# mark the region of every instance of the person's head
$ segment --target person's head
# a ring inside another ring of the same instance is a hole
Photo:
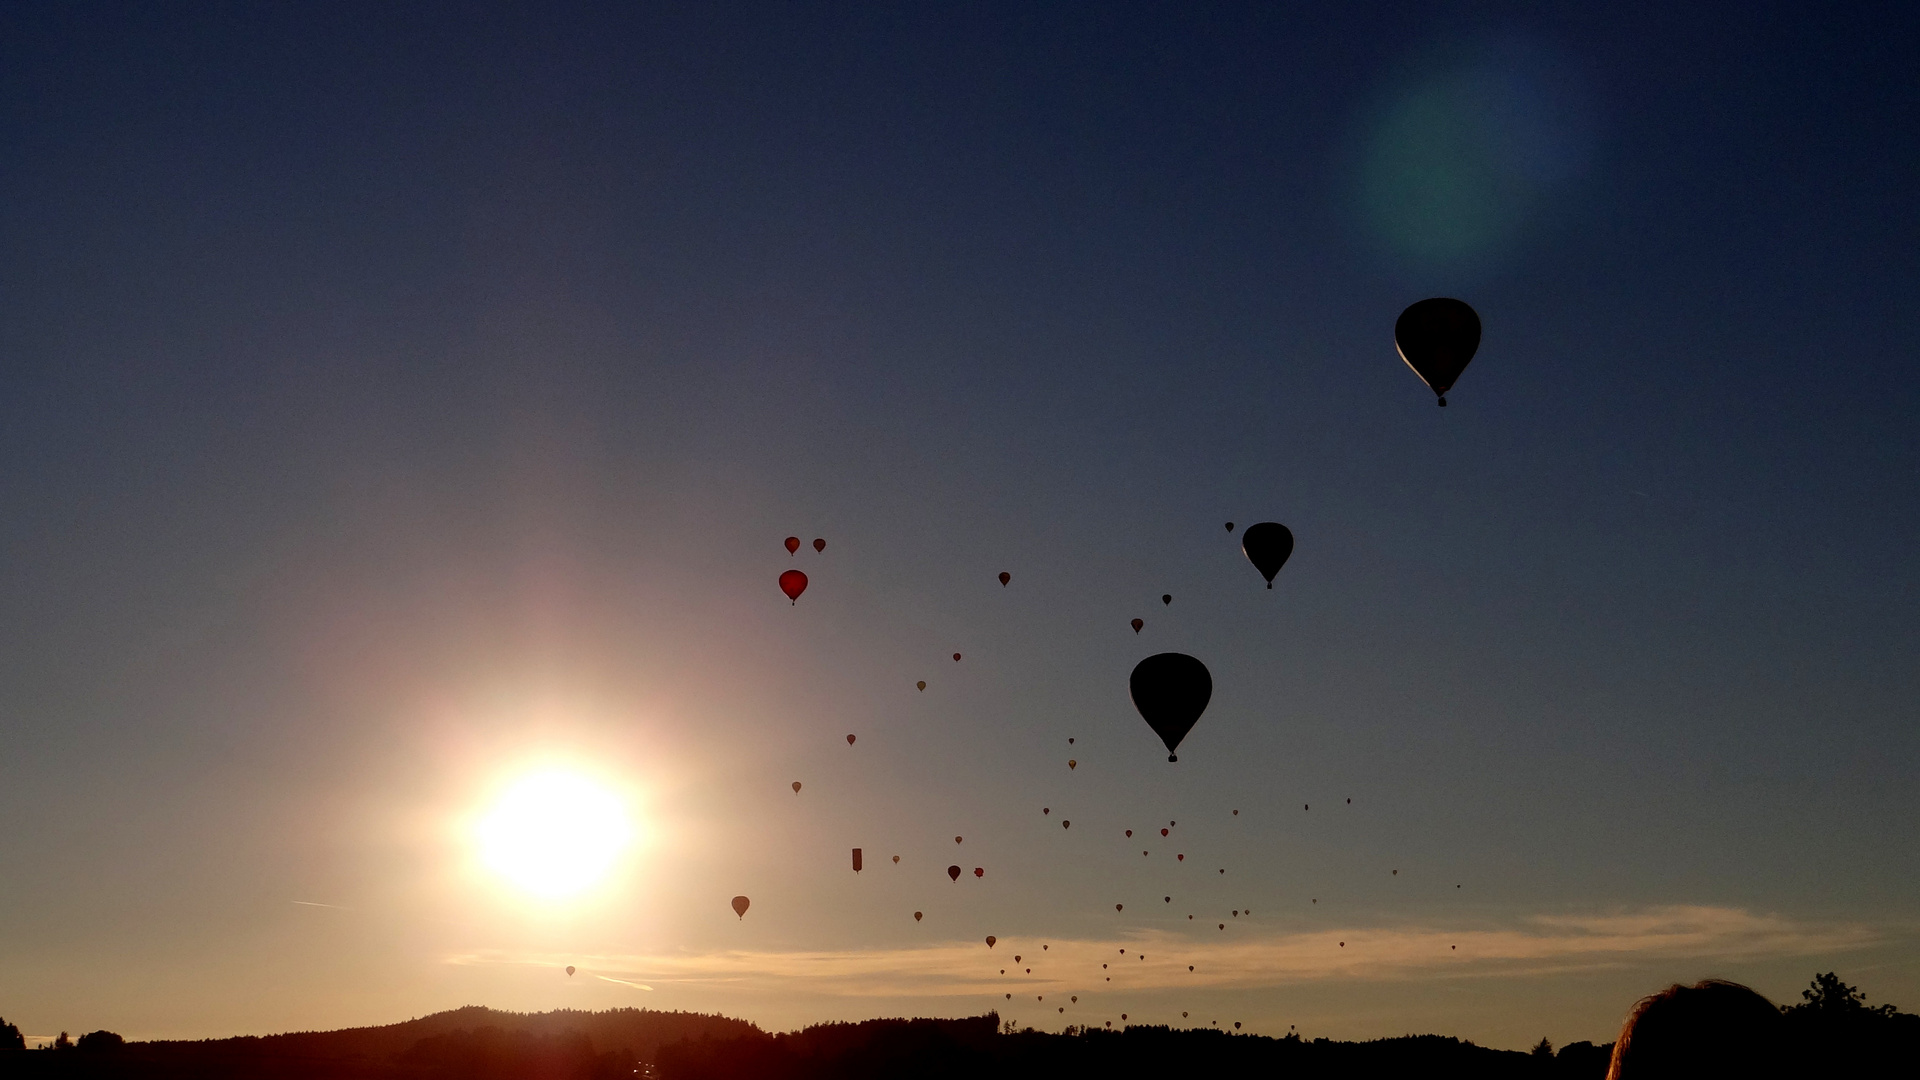
[[[1639,1001],[1632,1010],[1616,1043],[1607,1080],[1672,1080],[1722,1077],[1752,1080],[1787,1075],[1790,1067],[1780,1011],[1769,1001],[1746,986],[1709,979],[1690,986],[1676,985]]]

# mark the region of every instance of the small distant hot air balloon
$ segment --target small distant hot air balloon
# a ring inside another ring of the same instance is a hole
[[[956,882],[961,873],[961,868],[957,865],[951,865],[946,869],[951,881],[952,880]]]
[[[998,576],[1001,584],[1006,587],[1010,581],[1011,574],[1003,571]]]
[[[900,861],[900,856],[895,854],[892,858],[893,863],[898,864]]]
[[[1116,912],[1123,910],[1123,904],[1116,904]],[[1124,950],[1121,951],[1124,952]]]
[[[789,569],[781,574],[779,578],[779,585],[784,594],[788,595],[791,602],[797,605],[797,598],[806,590],[808,583],[808,578],[804,573],[795,569]]]
[[[983,878],[984,874],[984,868],[976,867],[973,872],[976,878]]]
[[[1073,745],[1075,741],[1074,737],[1069,737],[1068,741],[1069,745]]]
[[[796,796],[800,791],[803,785],[798,781],[794,781],[791,786]]]
[[[997,937],[993,935],[989,935],[984,939],[987,945],[990,949],[997,943]]]
[[[1231,533],[1235,526],[1233,522],[1230,521],[1225,523],[1225,527],[1227,532]]]
[[[565,968],[566,974],[570,977],[574,975],[576,970],[574,966],[570,965]]]
[[[744,916],[750,905],[750,901],[747,896],[741,895],[733,898],[731,902],[731,906],[738,916],[743,920]]]
[[[916,685],[919,691],[924,692],[927,685],[925,681],[918,681]]]
[[[1163,602],[1163,605],[1170,605],[1172,598],[1170,594],[1163,594],[1162,598]]]
[[[1073,759],[1069,759],[1068,766],[1069,764],[1070,771],[1077,768],[1077,760]]]
[[[1241,1029],[1241,1022],[1236,1021],[1233,1025],[1235,1029]]]
[[[851,746],[856,742],[856,736],[850,733],[846,737],[847,744]]]
[[[1077,995],[1072,995],[1074,996],[1070,996],[1070,1003],[1077,1003]]]
[[[1293,534],[1286,526],[1275,522],[1261,522],[1246,529],[1243,534],[1243,553],[1266,580],[1268,589],[1272,589],[1272,582],[1289,558],[1295,546]]]
[[[827,542],[822,538],[816,538],[813,542],[813,546],[817,553],[819,552],[823,552]]]
[[[1168,652],[1148,657],[1135,666],[1129,680],[1129,692],[1136,709],[1169,749],[1169,762],[1177,761],[1176,748],[1200,717],[1209,703],[1213,687],[1210,674],[1203,663],[1188,655]]]
[[[863,868],[863,863],[862,848],[851,848],[851,855],[852,869],[858,874]]]
[[[914,911],[914,917],[916,922],[921,921],[923,917],[923,913],[919,911]]]
[[[1135,617],[1131,622],[1131,625],[1136,634],[1140,633],[1144,625],[1144,620]]]
[[[954,836],[954,843],[959,844],[963,842],[963,838],[960,836]]]
[[[962,654],[956,652],[952,655],[955,662],[959,662],[962,658]]]
[[[1043,815],[1050,815],[1050,808],[1046,807],[1043,807]]]
[[[1233,816],[1238,816],[1239,811],[1235,808],[1232,812]]]
[[[1063,820],[1063,829],[1070,828],[1071,820]]]
[[[1176,857],[1177,861],[1184,861],[1184,853],[1179,853]]]
[[[790,536],[785,539],[784,544],[790,555],[796,554],[801,542],[797,536]]]
[[[1408,306],[1397,319],[1394,330],[1395,344],[1403,360],[1436,393],[1440,407],[1446,405],[1446,395],[1473,357],[1481,340],[1482,328],[1479,317],[1472,307],[1461,301],[1449,298],[1430,298]]]
[[[1159,831],[1164,838],[1169,835],[1170,830],[1164,828]]]

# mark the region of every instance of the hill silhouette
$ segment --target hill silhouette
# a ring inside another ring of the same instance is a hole
[[[1350,1042],[1155,1026],[1076,1029],[1056,1033],[1014,1028],[994,1013],[963,1019],[887,1019],[816,1025],[791,1033],[767,1033],[751,1023],[714,1015],[634,1009],[514,1013],[473,1006],[385,1026],[198,1041],[126,1042],[112,1032],[95,1031],[47,1052],[23,1050],[16,1029],[0,1020],[0,1076],[65,1080],[789,1080],[851,1080],[1097,1076],[1104,1080],[1195,1075],[1270,1075],[1296,1080],[1449,1080],[1605,1080],[1612,1044],[1573,1043],[1556,1050],[1544,1039],[1529,1052],[1496,1050],[1447,1036],[1423,1035]],[[1790,1038],[1779,1052],[1802,1075],[1892,1075],[1891,1068],[1920,1062],[1920,1018],[1886,1005],[1868,1006],[1859,991],[1828,973],[1816,977],[1801,1002],[1783,1009]]]

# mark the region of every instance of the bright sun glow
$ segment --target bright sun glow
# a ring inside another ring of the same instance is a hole
[[[589,778],[576,773],[553,770],[528,776],[511,785],[480,821],[477,830],[481,860],[489,868],[527,892],[550,900],[577,895],[602,878],[633,839],[628,808],[620,797]]]

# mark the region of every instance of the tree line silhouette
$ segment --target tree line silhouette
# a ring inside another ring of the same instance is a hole
[[[815,1025],[792,1033],[768,1033],[745,1021],[701,1014],[633,1009],[520,1014],[470,1007],[381,1027],[216,1040],[128,1042],[110,1031],[96,1031],[29,1051],[18,1028],[0,1019],[0,1076],[92,1080],[222,1080],[263,1077],[310,1080],[858,1080],[1099,1075],[1104,1080],[1249,1072],[1293,1078],[1548,1080],[1605,1080],[1613,1045],[1574,1042],[1556,1049],[1544,1038],[1528,1052],[1495,1050],[1450,1037],[1430,1035],[1347,1042],[1148,1025],[1041,1032],[993,1014],[961,1019],[888,1019]],[[1920,1075],[1920,1017],[1886,1004],[1869,1007],[1863,994],[1830,972],[1816,976],[1798,1003],[1782,1008],[1786,1041],[1776,1056],[1800,1075]]]

